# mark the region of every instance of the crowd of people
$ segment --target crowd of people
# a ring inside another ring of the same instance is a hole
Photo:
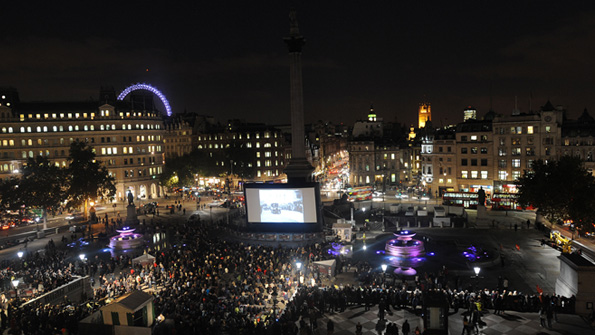
[[[315,261],[333,257],[327,251],[329,245],[319,244],[298,247],[256,246],[220,237],[223,230],[205,223],[168,222],[166,226],[151,222],[144,227],[147,231],[169,230],[168,234],[177,238],[169,248],[154,252],[155,260],[150,264],[132,264],[132,257],[120,256],[108,259],[92,258],[85,263],[67,262],[66,250],[48,246],[45,253],[28,256],[21,264],[9,264],[0,274],[6,289],[6,279],[18,277],[46,292],[70,280],[74,274],[89,275],[96,279],[93,299],[81,304],[66,303],[56,306],[31,304],[18,308],[10,308],[6,300],[3,308],[11,313],[0,313],[2,331],[8,326],[14,334],[44,334],[66,330],[75,335],[78,330],[78,321],[96,311],[107,298],[116,297],[133,290],[143,289],[154,294],[155,311],[165,319],[154,326],[154,334],[169,334],[174,327],[177,333],[225,334],[310,334],[324,313],[340,312],[350,307],[360,306],[367,310],[377,305],[381,319],[395,309],[407,308],[414,313],[421,311],[427,294],[441,293],[453,310],[466,309],[469,313],[471,325],[480,323],[481,310],[493,309],[498,313],[508,310],[535,312],[551,309],[552,313],[573,312],[574,298],[551,297],[534,293],[524,294],[501,289],[473,291],[453,289],[452,280],[446,268],[439,272],[419,275],[413,280],[396,280],[386,281],[383,274],[364,261],[353,264],[362,279],[361,286],[320,287],[323,277],[314,265]],[[337,269],[344,269],[339,256]],[[391,324],[389,331],[394,333],[396,324]],[[297,261],[304,265],[299,270],[296,266]]]

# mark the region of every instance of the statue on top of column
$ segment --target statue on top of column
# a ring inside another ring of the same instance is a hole
[[[298,22],[297,21],[296,10],[292,8],[290,11],[289,15],[290,23],[290,34],[299,34]]]

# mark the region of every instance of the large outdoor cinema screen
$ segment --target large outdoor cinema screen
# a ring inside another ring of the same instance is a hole
[[[309,187],[294,187],[287,184],[252,184],[245,187],[246,198],[247,220],[250,223],[317,223],[316,192],[315,186]]]

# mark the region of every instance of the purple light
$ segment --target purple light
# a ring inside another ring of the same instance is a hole
[[[156,95],[160,99],[164,106],[166,110],[167,115],[171,117],[172,111],[170,105],[165,96],[157,89],[150,85],[142,83],[138,83],[128,87],[121,92],[117,99],[118,100],[123,100],[127,95],[133,91],[138,90],[146,90]]]

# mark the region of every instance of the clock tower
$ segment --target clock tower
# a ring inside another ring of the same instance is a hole
[[[431,121],[431,108],[430,103],[424,102],[425,103],[420,103],[419,108],[418,115],[419,119],[418,128],[424,128],[426,124],[426,122]]]

